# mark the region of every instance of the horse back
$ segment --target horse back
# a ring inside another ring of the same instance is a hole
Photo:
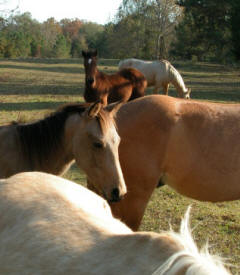
[[[119,71],[119,75],[125,79],[125,81],[128,80],[132,85],[132,93],[130,97],[130,100],[140,97],[144,96],[146,87],[147,87],[147,81],[143,73],[138,70],[134,68],[126,68]]]
[[[195,199],[207,201],[218,201],[238,199],[240,195],[239,177],[240,175],[239,169],[240,163],[240,145],[238,141],[240,138],[240,105],[230,104],[209,103],[193,101],[188,103],[184,101],[178,105],[179,119],[172,129],[170,137],[165,160],[166,166],[166,182],[180,193]]]
[[[126,101],[131,100],[135,98],[144,96],[145,90],[147,86],[147,82],[143,74],[137,70],[132,68],[127,68],[121,70],[114,74],[109,75],[102,72],[98,72],[96,79],[97,79],[96,84],[94,88],[85,87],[84,98],[87,102],[92,102],[100,99],[105,103],[110,103],[121,100]]]

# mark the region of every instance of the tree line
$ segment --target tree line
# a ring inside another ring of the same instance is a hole
[[[113,20],[106,25],[102,25],[78,19],[64,19],[58,22],[52,17],[41,23],[31,17],[31,13],[17,14],[12,14],[7,17],[0,17],[0,57],[5,58],[29,57],[54,58],[69,58],[81,57],[81,51],[88,49],[98,49],[99,55],[106,58],[120,58],[133,57],[145,59],[158,59],[162,58],[171,59],[175,58],[227,62],[240,60],[240,0],[235,0],[123,0]]]

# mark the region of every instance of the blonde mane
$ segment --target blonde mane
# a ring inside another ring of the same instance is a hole
[[[227,272],[223,265],[222,260],[219,256],[214,255],[210,255],[207,243],[200,251],[197,247],[194,241],[192,236],[191,231],[189,224],[189,216],[191,208],[189,206],[181,223],[180,232],[178,233],[171,231],[167,232],[170,238],[171,238],[181,245],[183,246],[183,250],[179,251],[174,254],[151,275],[162,275],[167,274],[169,275],[180,274],[191,275],[226,275],[231,273]]]

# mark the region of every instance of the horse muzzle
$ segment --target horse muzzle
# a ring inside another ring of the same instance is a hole
[[[90,86],[94,83],[94,78],[90,77],[86,79],[86,83],[89,87]]]
[[[109,200],[108,198],[108,202],[119,202],[124,196],[125,195],[120,195],[120,192],[118,188],[114,188],[111,193],[111,196]]]

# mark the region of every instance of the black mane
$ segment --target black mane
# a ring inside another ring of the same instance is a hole
[[[86,104],[68,104],[60,107],[54,112],[45,118],[38,121],[32,123],[22,124],[15,124],[20,141],[20,147],[24,156],[29,164],[29,167],[33,170],[37,163],[41,165],[42,164],[48,161],[48,157],[54,152],[59,149],[62,143],[62,138],[63,138],[65,122],[70,115],[74,113],[83,113],[88,105]]]

